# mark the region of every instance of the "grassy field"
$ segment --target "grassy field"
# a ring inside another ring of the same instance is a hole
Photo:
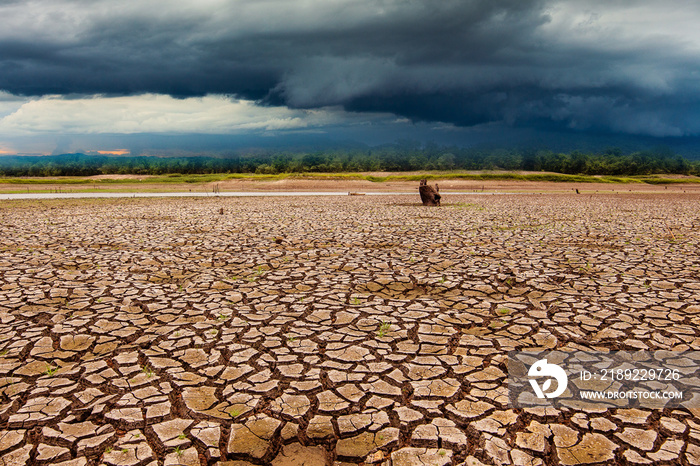
[[[50,188],[41,189],[38,185],[66,185],[73,186],[83,192],[108,186],[110,190],[121,191],[128,191],[138,187],[139,191],[149,185],[172,184],[202,184],[236,180],[271,182],[285,180],[355,180],[379,183],[401,181],[442,180],[499,181],[547,182],[566,183],[605,183],[661,185],[678,184],[700,184],[700,178],[693,176],[674,177],[667,175],[609,176],[572,175],[553,173],[482,172],[420,172],[379,174],[365,173],[290,173],[266,175],[254,174],[201,174],[193,175],[171,174],[159,176],[137,176],[113,178],[107,177],[59,177],[51,178],[37,177],[15,178],[0,178],[0,185],[23,185],[20,192],[27,192],[26,186],[36,186],[38,191],[46,191]],[[12,188],[6,186],[5,192]]]

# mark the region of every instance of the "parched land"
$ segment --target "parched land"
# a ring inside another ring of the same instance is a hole
[[[230,198],[45,201],[0,203],[0,465],[48,464],[65,466],[260,465],[381,464],[385,465],[700,464],[700,412],[688,409],[513,409],[508,405],[506,352],[525,349],[596,350],[700,350],[700,196],[675,190],[673,194],[546,194],[445,196],[442,208],[424,208],[407,196],[358,196],[315,198]]]
[[[443,191],[466,193],[503,192],[550,192],[570,193],[579,190],[581,194],[626,193],[675,193],[700,194],[700,178],[695,176],[673,175],[654,175],[631,177],[566,175],[556,173],[534,172],[477,171],[473,172],[401,172],[329,173],[311,173],[264,175],[242,174],[190,175],[173,174],[161,176],[139,175],[99,175],[87,177],[52,177],[0,178],[0,194],[23,193],[46,193],[173,192],[198,193],[237,192],[301,192],[418,193],[418,180],[428,177],[432,183],[437,182]]]

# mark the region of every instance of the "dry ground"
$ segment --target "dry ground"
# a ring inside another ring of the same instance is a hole
[[[204,465],[296,464],[317,465],[367,462],[387,465],[700,464],[700,412],[687,409],[647,411],[631,409],[510,409],[506,389],[506,353],[514,348],[700,350],[700,213],[697,194],[667,194],[543,194],[488,196],[446,196],[443,208],[423,208],[402,197],[134,199],[0,202],[0,465],[48,464],[65,466]]]
[[[309,177],[278,179],[235,179],[206,183],[166,183],[148,182],[153,177],[145,175],[101,175],[92,177],[80,177],[91,181],[83,184],[62,184],[52,183],[52,178],[41,178],[46,182],[41,184],[28,184],[0,183],[0,193],[37,191],[46,192],[114,191],[121,192],[202,192],[212,193],[215,189],[221,192],[344,192],[367,193],[379,192],[396,193],[418,193],[418,181],[397,181],[375,182],[357,179],[320,179]],[[437,181],[442,191],[448,191],[468,193],[495,192],[521,192],[572,193],[577,189],[583,194],[628,193],[677,193],[700,194],[700,184],[696,183],[661,185],[638,183],[619,184],[605,183],[544,182],[507,180],[493,180],[485,181],[457,179],[446,179]],[[380,177],[392,175],[415,175],[419,173],[406,172],[396,173],[375,172],[363,174]],[[101,179],[119,180],[140,179],[143,183],[100,183]],[[679,175],[664,175],[664,178],[689,178]]]

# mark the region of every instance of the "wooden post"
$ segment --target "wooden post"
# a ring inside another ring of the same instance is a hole
[[[428,206],[439,206],[441,197],[439,193],[439,189],[437,183],[434,188],[428,185],[426,179],[420,180],[419,192],[423,205]]]

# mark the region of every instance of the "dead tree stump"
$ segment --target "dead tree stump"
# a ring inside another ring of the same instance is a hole
[[[437,183],[434,188],[428,185],[426,179],[420,180],[419,192],[423,205],[428,206],[439,206],[441,197],[439,193],[439,189]]]

